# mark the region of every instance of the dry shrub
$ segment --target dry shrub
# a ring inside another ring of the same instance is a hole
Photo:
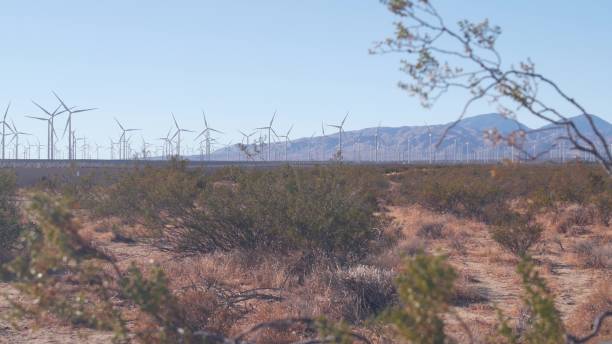
[[[566,322],[566,326],[570,332],[576,335],[584,335],[590,332],[593,321],[596,317],[604,311],[612,309],[612,277],[608,278],[597,283],[587,298],[571,313]],[[612,339],[612,319],[606,319],[602,325],[602,328],[598,336],[590,342],[599,343],[606,339]]]
[[[393,285],[392,274],[390,271],[380,269],[376,267],[361,265],[360,265],[338,271],[335,277],[337,279],[339,288],[346,291],[354,300],[354,304],[352,305],[354,318],[346,319],[353,321],[363,319],[375,314],[379,313],[392,304],[395,297],[395,289]]]
[[[450,248],[456,252],[461,255],[465,255],[467,252],[465,244],[469,236],[465,231],[451,231],[446,236],[449,242]]]
[[[289,297],[289,309],[295,309],[302,316],[316,317],[323,316],[333,320],[341,320],[354,323],[366,319],[379,313],[395,302],[395,290],[393,286],[393,277],[391,271],[372,266],[358,265],[353,267],[341,268],[318,268],[306,279],[303,287],[294,290]]]
[[[543,231],[542,226],[537,223],[530,216],[526,216],[515,214],[505,217],[502,222],[491,227],[490,231],[494,240],[506,250],[517,256],[522,257],[528,252],[529,248],[539,240]]]
[[[441,239],[444,235],[444,223],[426,223],[421,225],[417,232],[417,236],[427,239]]]
[[[190,288],[177,294],[176,300],[179,308],[183,314],[185,322],[190,327],[209,331],[217,333],[226,333],[233,326],[236,321],[242,314],[241,309],[228,304],[223,298],[218,295],[212,290],[204,288]]]
[[[484,303],[489,301],[489,297],[487,289],[476,285],[479,281],[466,271],[460,271],[454,285],[454,293],[451,303],[456,306],[463,307],[476,303]]]
[[[595,211],[592,207],[577,206],[577,207],[570,208],[561,214],[559,220],[557,227],[557,231],[560,233],[567,233],[573,229],[576,226],[582,227],[592,225],[595,223],[597,213]]]
[[[599,237],[587,239],[575,243],[573,249],[575,254],[577,255],[582,266],[586,268],[591,268],[608,269],[612,268],[612,242],[604,242],[604,238]]]

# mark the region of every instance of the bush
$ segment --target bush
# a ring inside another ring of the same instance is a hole
[[[557,207],[561,204],[575,203],[584,206],[596,205],[602,221],[608,221],[612,212],[612,179],[597,167],[579,164],[573,164],[560,166],[542,165],[528,165],[493,166],[419,166],[406,168],[388,178],[400,184],[400,201],[419,204],[435,211],[451,213],[458,216],[488,221],[486,208],[503,209],[512,204],[530,212],[538,212]]]
[[[522,257],[526,255],[530,247],[536,243],[540,238],[543,231],[542,226],[538,224],[529,216],[515,214],[504,217],[503,221],[491,226],[490,231],[493,239],[505,249],[517,256]]]
[[[101,196],[95,211],[100,216],[116,216],[129,223],[143,223],[151,232],[153,245],[183,253],[195,253],[234,250],[288,252],[293,250],[304,251],[304,256],[328,257],[342,264],[363,257],[371,247],[370,243],[380,234],[381,217],[375,216],[386,181],[377,169],[337,165],[306,168],[285,167],[266,170],[253,170],[230,168],[206,174],[196,169],[187,169],[184,163],[177,162],[165,168],[146,168],[133,171],[122,176]]]
[[[263,249],[281,253],[296,250],[313,252],[345,262],[363,257],[368,251],[371,242],[379,233],[377,228],[380,222],[374,214],[377,209],[376,196],[367,189],[367,184],[361,184],[358,176],[340,167],[317,167],[309,170],[287,167],[282,169],[267,171],[238,171],[232,177],[232,181],[221,184],[210,183],[196,201],[197,206],[184,219],[184,228],[175,245],[180,251],[205,252],[219,250],[244,249],[248,250]]]
[[[16,183],[15,185],[16,179],[14,174],[2,171],[0,174],[0,263],[9,260],[13,256],[15,245],[24,228],[24,226],[19,223],[19,215],[17,206],[15,201]]]
[[[352,308],[345,318],[351,321],[362,320],[374,315],[378,314],[392,305],[396,299],[396,294],[391,271],[385,270],[370,266],[362,265],[352,267],[341,270],[336,273],[337,287],[352,298]]]
[[[417,236],[427,239],[441,239],[443,236],[444,223],[427,223],[425,224],[424,224],[419,228],[417,232]]]
[[[601,242],[601,239],[594,238],[596,239],[589,239],[578,242],[574,246],[574,251],[581,261],[583,267],[588,268],[593,268],[608,269],[612,268],[612,244]]]
[[[454,269],[446,262],[444,257],[434,257],[420,253],[406,261],[396,280],[396,288],[401,302],[401,306],[392,310],[387,314],[386,319],[394,324],[400,335],[411,342],[437,344],[446,343],[446,337],[444,331],[444,321],[442,316],[448,309],[453,297],[453,287],[456,276]]]

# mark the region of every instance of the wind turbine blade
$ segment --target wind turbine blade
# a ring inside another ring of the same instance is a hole
[[[271,127],[275,118],[277,111],[275,110],[272,118],[269,125]]]
[[[204,110],[202,110],[203,117],[205,125],[205,128],[208,128],[208,126]]]
[[[54,116],[50,113],[40,105],[34,101],[32,99],[32,103],[45,113],[50,116]],[[8,113],[8,109],[7,107],[7,111]]]
[[[203,131],[194,138],[194,142],[196,140],[204,134],[205,134],[205,132],[209,129],[204,129]]]
[[[209,130],[222,134],[224,133],[220,131],[212,128],[209,128]]]
[[[39,120],[48,121],[48,120],[49,119],[40,117],[25,115],[25,117]]]
[[[53,91],[52,92],[59,101],[62,106],[63,106],[66,111],[70,112],[70,110],[65,104],[61,98]]]
[[[116,122],[119,126],[121,129],[122,130],[126,130],[124,128],[118,120],[119,119],[114,118]]]
[[[347,113],[342,121],[340,126],[343,126],[349,114],[349,112],[347,112]]]
[[[83,109],[72,111],[72,113],[77,113],[90,111],[97,110],[97,108],[86,108],[88,109]]]
[[[7,114],[8,116],[8,112],[10,108],[11,104],[10,100],[7,106],[3,117],[3,121],[7,120],[6,119]]]
[[[175,117],[173,113],[171,113],[173,119],[176,127],[178,129],[180,129]]]
[[[69,121],[66,121],[66,124],[62,135],[62,139],[64,137],[66,132],[68,129]]]
[[[138,131],[142,129],[137,129],[131,128],[133,129],[128,129],[124,130],[127,132],[134,131]]]
[[[286,136],[290,136],[289,135],[293,128],[293,126],[292,124],[286,135]]]

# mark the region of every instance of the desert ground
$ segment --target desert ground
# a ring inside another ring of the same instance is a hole
[[[446,337],[460,343],[504,342],[496,337],[502,313],[520,342],[527,342],[535,311],[525,303],[526,290],[517,267],[526,254],[546,285],[565,332],[580,336],[590,332],[593,319],[601,312],[612,309],[612,228],[605,214],[611,182],[597,177],[597,167],[571,166],[557,167],[486,166],[468,167],[413,167],[374,168],[359,172],[362,166],[334,172],[347,178],[335,182],[367,185],[373,201],[372,219],[352,223],[348,226],[376,226],[375,236],[368,237],[365,252],[354,252],[338,243],[325,258],[316,255],[322,250],[311,240],[308,245],[280,242],[289,249],[256,240],[258,245],[224,243],[211,246],[209,239],[188,246],[199,239],[181,229],[197,209],[219,205],[198,203],[189,214],[173,208],[185,201],[176,197],[188,192],[190,186],[180,171],[137,171],[130,177],[145,180],[142,185],[112,181],[124,188],[129,184],[134,190],[115,190],[93,200],[91,195],[104,193],[94,184],[65,185],[60,182],[15,190],[21,221],[50,226],[31,212],[33,200],[43,194],[62,199],[82,245],[106,254],[121,273],[135,265],[147,276],[154,268],[163,271],[167,287],[183,322],[193,328],[254,343],[290,343],[318,336],[301,324],[280,328],[267,327],[239,336],[256,325],[280,319],[324,318],[374,343],[420,342],[406,339],[384,315],[387,309],[410,307],[398,294],[397,276],[415,255],[443,257],[456,274],[447,307],[440,315]],[[9,275],[0,285],[4,297],[0,302],[0,343],[111,343],[117,332],[93,322],[77,321],[58,302],[75,296],[84,281],[74,276],[84,272],[72,266],[47,279],[54,295],[42,295],[48,287],[31,288],[32,281]],[[480,212],[491,195],[479,193],[475,206],[463,190],[500,184],[502,192],[491,197],[519,215],[530,214],[529,223],[542,230],[522,255],[502,244],[492,228],[503,227],[489,215],[500,211]],[[181,342],[170,337],[141,335],[159,322],[139,303],[113,291],[108,300],[124,321],[128,334],[123,340],[141,342]],[[298,210],[269,208],[295,199],[283,197],[256,210],[278,212],[279,216],[294,216],[301,227],[327,228],[321,224],[307,224],[304,215],[314,222],[319,208],[327,205],[327,197],[318,204],[302,205]],[[230,170],[205,181],[211,190],[228,189],[232,192],[248,180],[256,185],[260,175],[234,176]],[[544,203],[534,187],[510,191],[512,183],[543,183],[543,179],[551,182],[540,187],[549,196]],[[612,338],[612,319],[607,319],[591,344]],[[415,182],[436,185],[443,198],[415,190]],[[239,194],[230,194],[218,204],[228,207],[226,201],[240,203]],[[136,212],[156,205],[160,206],[147,218]],[[218,228],[226,230],[248,222],[252,228],[259,225],[247,220]],[[25,305],[26,313],[14,317],[15,303]],[[158,177],[170,184],[167,188],[150,186]],[[245,202],[244,207],[256,207],[265,201],[256,197],[254,203]],[[238,216],[230,211],[215,210],[217,216]],[[435,182],[421,175],[438,178],[443,175],[449,181]],[[267,191],[265,179],[255,192]],[[551,189],[552,182],[561,183],[560,190]],[[292,174],[291,170],[261,173]],[[21,255],[18,248],[6,261]],[[202,227],[209,228],[215,224],[203,221]],[[337,192],[353,192],[350,186]],[[160,189],[153,195],[142,191]],[[174,239],[186,235],[188,242]],[[282,222],[279,226],[289,226],[294,222]],[[178,203],[161,206],[167,200]],[[317,182],[304,177],[303,183]],[[559,196],[575,193],[581,197]],[[347,203],[368,201],[351,199]],[[104,190],[113,188],[104,182]],[[597,188],[586,188],[593,182]],[[363,208],[346,211],[367,211]]]

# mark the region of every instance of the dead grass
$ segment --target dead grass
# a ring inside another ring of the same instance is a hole
[[[588,296],[569,316],[566,322],[568,330],[575,335],[583,335],[591,331],[591,326],[594,318],[606,310],[612,309],[612,276],[608,276],[607,278],[600,281],[594,285]],[[593,343],[603,343],[603,341],[612,339],[612,320],[608,319],[604,322],[600,335],[591,341]]]

